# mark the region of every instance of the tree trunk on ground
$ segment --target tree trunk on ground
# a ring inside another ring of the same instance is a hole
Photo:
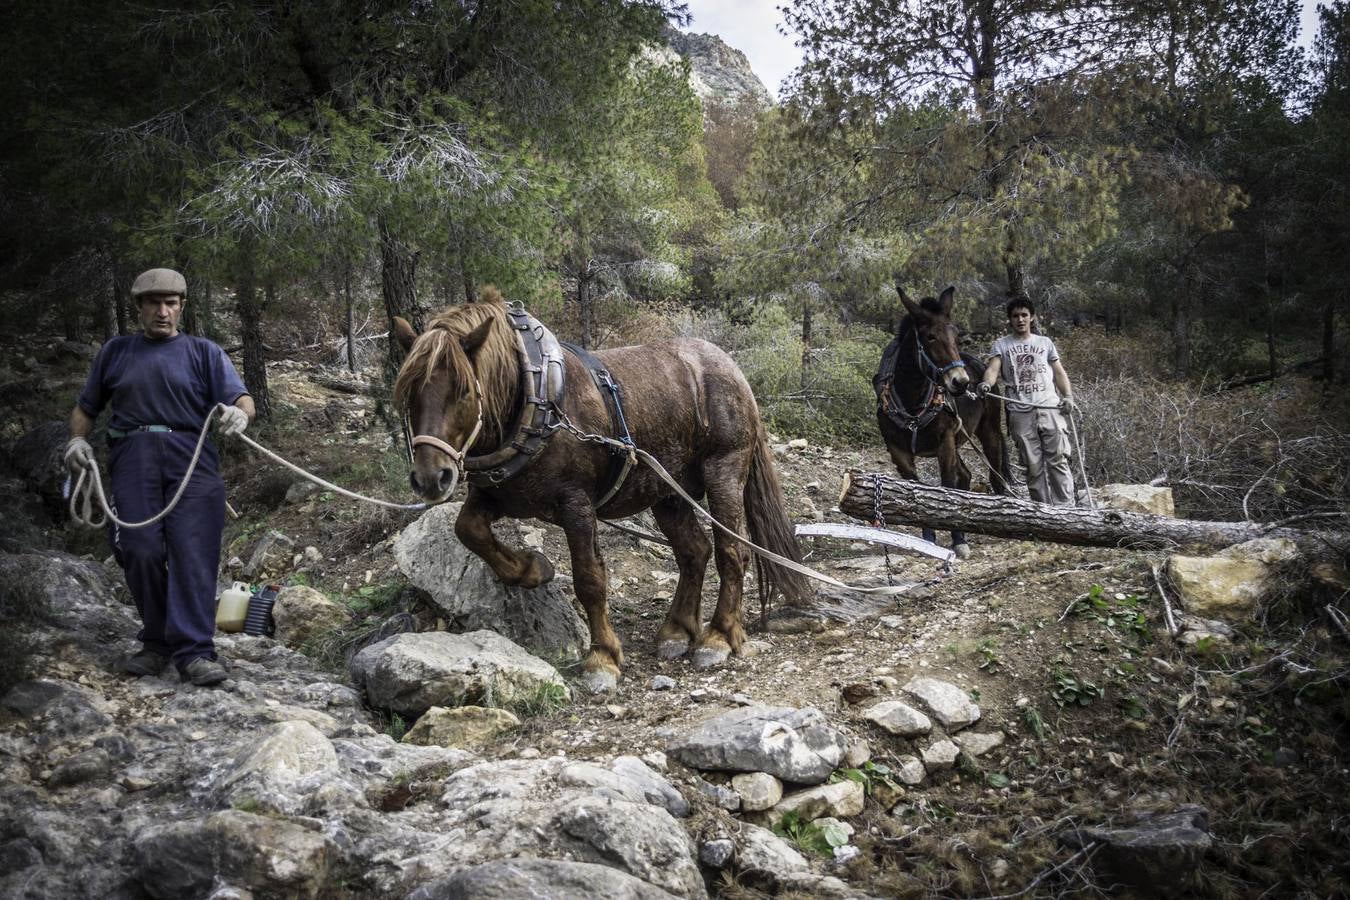
[[[243,380],[255,403],[258,417],[265,420],[270,417],[270,405],[263,340],[261,304],[259,300],[251,248],[246,246],[240,250],[239,266],[236,278],[236,296],[238,312],[241,321],[243,368]]]
[[[839,502],[841,512],[870,522],[875,516],[875,478],[881,482],[880,510],[883,521],[893,525],[921,526],[941,530],[960,530],[1017,539],[1038,539],[1077,545],[1161,549],[1190,545],[1219,548],[1260,537],[1286,537],[1306,540],[1310,534],[1286,529],[1269,530],[1260,524],[1240,522],[1208,522],[1164,517],[1118,510],[1051,506],[999,495],[975,493],[905,481],[882,473],[847,472]]]

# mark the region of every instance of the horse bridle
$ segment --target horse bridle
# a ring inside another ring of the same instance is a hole
[[[434,436],[425,434],[415,434],[409,442],[410,451],[420,445],[430,446],[446,454],[451,458],[453,479],[450,487],[443,496],[447,498],[453,495],[463,474],[464,460],[469,449],[474,443],[482,429],[484,417],[481,385],[475,377],[475,387],[477,403],[477,414],[474,426],[470,433],[459,449]]]
[[[914,329],[914,337],[916,346],[917,356],[925,376],[929,381],[940,385],[941,378],[949,371],[959,368],[965,369],[965,364],[958,351],[956,360],[946,366],[940,367],[931,358],[923,348],[917,324]]]

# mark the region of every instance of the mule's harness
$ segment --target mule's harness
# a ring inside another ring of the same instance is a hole
[[[911,455],[917,452],[917,434],[935,419],[947,407],[947,397],[941,386],[941,379],[947,372],[959,368],[965,369],[965,364],[958,354],[957,360],[945,366],[938,366],[924,350],[916,326],[911,331],[915,344],[915,359],[927,383],[927,387],[917,413],[907,409],[895,386],[895,366],[883,381],[878,396],[880,410],[899,428],[909,431],[911,436]]]

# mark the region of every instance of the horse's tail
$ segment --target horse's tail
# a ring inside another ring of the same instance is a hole
[[[745,513],[751,539],[758,545],[782,557],[801,563],[801,554],[793,526],[787,515],[785,497],[773,464],[764,430],[761,424],[744,493]],[[756,556],[761,605],[765,610],[769,592],[778,591],[790,605],[806,605],[813,593],[808,580],[799,573]]]

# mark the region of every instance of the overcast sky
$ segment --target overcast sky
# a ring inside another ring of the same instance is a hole
[[[795,46],[793,36],[785,36],[780,30],[783,20],[778,8],[785,0],[687,0],[693,20],[687,30],[696,33],[708,33],[718,35],[730,46],[745,53],[755,73],[774,96],[778,96],[781,82],[801,61],[801,53]],[[1316,0],[1302,0],[1301,43],[1309,46],[1317,28]]]

